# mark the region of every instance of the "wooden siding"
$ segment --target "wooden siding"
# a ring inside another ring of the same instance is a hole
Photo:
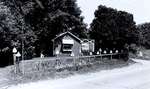
[[[80,56],[81,54],[81,46],[80,42],[75,39],[71,36],[70,35],[67,35],[63,36],[57,39],[53,42],[54,47],[53,50],[53,54],[56,55],[56,50],[60,51],[59,52],[59,56],[61,56],[65,55],[65,54],[62,49],[62,44],[63,46],[62,42],[62,39],[70,39],[74,40],[74,43],[72,47],[72,51],[74,54],[74,56]],[[70,52],[69,57],[71,54]]]

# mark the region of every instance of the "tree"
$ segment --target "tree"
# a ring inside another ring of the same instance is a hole
[[[150,47],[150,23],[145,23],[137,25],[137,29],[139,33],[137,34],[139,38],[139,45],[149,49]]]
[[[126,49],[128,45],[133,44],[131,43],[136,43],[137,38],[135,34],[137,31],[136,32],[136,27],[135,23],[133,19],[133,15],[129,13],[122,11],[117,11],[116,9],[108,8],[104,6],[101,5],[97,8],[99,9],[95,11],[95,17],[92,23],[91,24],[91,29],[89,33],[91,38],[95,39],[96,43],[96,50],[98,50],[100,48],[106,48],[113,49],[113,48],[121,50],[124,49]]]
[[[5,65],[12,64],[13,60],[12,53],[12,49],[13,47],[17,47],[18,51],[20,51],[22,54],[21,49],[22,51],[22,45],[25,44],[24,56],[25,55],[27,55],[29,56],[25,56],[26,58],[31,57],[34,55],[33,52],[35,47],[34,47],[33,43],[35,42],[36,38],[36,36],[35,36],[33,31],[29,28],[31,27],[25,23],[22,14],[20,14],[19,9],[13,8],[9,8],[13,5],[10,3],[5,3],[8,1],[5,1],[1,0],[0,3],[0,14],[1,12],[0,17],[1,21],[0,22],[0,35],[1,33],[0,40],[1,44],[0,45],[0,55],[1,59],[4,59],[1,61],[5,61],[3,62],[4,63],[0,62]],[[24,39],[24,43],[23,41],[23,37],[25,37]],[[14,6],[15,8],[15,4],[13,4]],[[28,54],[31,54],[29,55]]]
[[[0,66],[4,66],[12,63],[12,44],[13,46],[12,41],[14,39],[13,37],[17,35],[19,33],[17,28],[15,27],[16,23],[15,25],[16,22],[14,17],[11,12],[9,8],[5,5],[4,4],[3,2],[0,2],[0,57],[1,59]]]
[[[76,0],[43,0],[45,1],[39,0],[32,0],[33,5],[33,9],[28,12],[25,17],[27,22],[30,24],[36,34],[38,38],[38,39],[36,42],[36,52],[37,56],[42,52],[46,55],[52,55],[52,44],[51,40],[58,34],[63,32],[69,30],[75,34],[80,37],[86,37],[85,32],[86,34],[86,26],[83,22],[83,17],[80,16],[81,12],[79,8],[77,7]],[[71,31],[70,29],[71,27]]]
[[[22,20],[23,18],[23,22],[20,22],[26,25],[21,25],[31,29],[31,31],[33,31],[37,37],[37,39],[35,43],[34,44],[36,51],[37,52],[35,52],[38,57],[41,52],[44,52],[45,55],[52,55],[52,44],[51,40],[58,34],[63,32],[67,30],[69,30],[75,34],[80,37],[86,37],[86,26],[83,22],[83,17],[80,16],[81,12],[81,11],[77,5],[75,0],[35,0],[4,0],[9,7],[11,7],[11,11],[14,12],[15,12],[16,16],[21,18]],[[71,27],[71,31],[70,29]]]

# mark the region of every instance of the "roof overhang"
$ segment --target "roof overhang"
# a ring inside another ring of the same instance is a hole
[[[64,35],[68,34],[73,37],[80,42],[82,42],[82,40],[78,37],[71,33],[72,32],[67,31],[67,32],[62,33],[57,36],[53,39],[52,40],[53,42],[60,37],[64,36]]]

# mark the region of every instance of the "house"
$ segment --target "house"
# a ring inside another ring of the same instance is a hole
[[[58,35],[52,40],[53,42],[53,55],[56,56],[77,56],[88,55],[92,53],[93,51],[94,53],[94,42],[95,44],[94,40],[86,39],[82,39],[76,36],[72,33],[68,31],[63,33],[62,33]]]

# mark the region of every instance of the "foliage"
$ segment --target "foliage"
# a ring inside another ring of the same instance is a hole
[[[17,12],[15,8],[10,8],[10,6],[5,3],[7,2],[0,1],[0,44],[1,42],[0,47],[0,55],[1,59],[4,59],[0,61],[2,62],[1,63],[0,66],[9,65],[7,64],[12,64],[13,60],[12,53],[12,49],[13,47],[17,47],[17,49],[21,54],[22,44],[23,41],[21,40],[25,40],[24,41],[25,46],[24,46],[26,50],[23,51],[25,51],[24,55],[26,54],[30,54],[30,57],[33,56],[33,52],[34,48],[33,43],[35,42],[36,38],[36,37],[33,32],[34,31],[30,30],[30,26],[27,26],[24,21],[23,16]]]
[[[43,0],[22,0],[16,1],[18,0],[14,0],[10,1],[7,1],[11,7],[16,7],[13,10],[15,13],[19,11],[20,14],[21,12],[21,16],[24,20],[26,25],[22,25],[25,26],[29,25],[30,29],[34,32],[37,37],[37,41],[35,43],[36,52],[35,52],[38,57],[41,52],[42,52],[46,55],[48,55],[52,54],[52,44],[51,40],[58,34],[65,31],[70,29],[72,27],[71,32],[74,32],[77,36],[82,37],[86,37],[85,32],[86,34],[86,26],[83,22],[83,17],[80,16],[81,11],[80,10],[78,6],[77,8],[76,0]],[[17,17],[20,17],[18,14]]]
[[[39,7],[35,8],[36,9],[29,14],[29,15],[32,19],[30,21],[31,25],[36,29],[34,29],[36,34],[38,35],[38,39],[37,43],[38,47],[37,52],[38,55],[41,51],[45,53],[44,54],[50,55],[51,54],[52,56],[52,44],[51,40],[57,35],[60,33],[64,32],[71,29],[71,32],[75,32],[73,33],[80,37],[85,37],[85,31],[86,27],[84,23],[83,25],[82,17],[80,17],[80,13],[81,13],[80,9],[78,8],[76,4],[76,0],[60,0],[62,1],[54,0],[49,0],[43,1],[41,0],[41,4],[43,5],[44,9],[43,9]]]
[[[122,49],[126,48],[132,43],[136,43],[137,38],[135,34],[136,32],[137,34],[135,23],[133,20],[133,15],[129,13],[122,11],[118,11],[115,9],[109,8],[101,5],[97,8],[99,9],[95,11],[95,17],[91,25],[90,37],[96,40],[96,45],[97,51],[99,47],[104,48],[108,48],[113,49],[111,48]]]
[[[8,63],[10,63],[7,61],[11,61],[7,59],[11,58],[11,47],[12,49],[11,45],[12,46],[11,42],[13,38],[17,33],[18,35],[18,29],[15,28],[15,24],[16,26],[15,21],[16,23],[15,19],[10,10],[10,8],[9,8],[6,6],[5,6],[3,2],[0,2],[0,58],[2,59],[0,65],[1,66],[3,66],[3,64]]]
[[[11,45],[12,43],[11,47],[16,45],[21,52],[21,50],[23,46],[25,52],[22,54],[28,58],[34,56],[35,53],[37,57],[42,51],[45,55],[49,55],[52,54],[52,44],[51,40],[58,34],[63,32],[69,30],[77,35],[77,36],[82,37],[86,37],[85,32],[86,34],[86,26],[83,22],[83,17],[80,16],[81,12],[79,8],[78,6],[77,8],[76,0],[60,0],[62,1],[54,0],[8,0],[1,0],[9,9],[11,14],[14,19],[14,28],[18,31],[16,31],[12,29],[12,32],[14,32],[14,35],[10,35],[12,40]]]
[[[138,25],[137,24],[137,29],[139,33],[137,34],[139,38],[139,45],[144,46],[144,47],[149,49],[150,47],[150,23],[146,23]]]

